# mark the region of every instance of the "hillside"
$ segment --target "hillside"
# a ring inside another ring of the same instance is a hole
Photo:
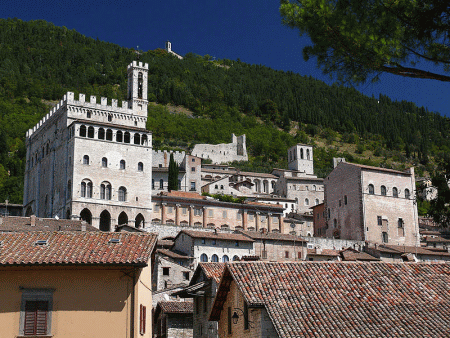
[[[276,71],[260,65],[250,65],[239,61],[227,60],[211,61],[209,57],[189,54],[181,61],[160,49],[152,51],[136,51],[87,37],[75,31],[43,21],[24,22],[16,19],[0,20],[0,202],[6,199],[21,204],[25,150],[24,139],[26,130],[34,125],[47,111],[52,100],[58,100],[68,91],[120,99],[126,98],[126,65],[136,59],[149,63],[149,100],[155,102],[149,109],[148,129],[153,132],[155,148],[190,148],[196,143],[218,143],[230,141],[231,133],[240,134],[246,133],[250,163],[238,164],[247,169],[266,171],[273,167],[286,167],[286,149],[296,142],[316,144],[315,156],[317,173],[324,177],[331,169],[330,157],[344,156],[356,162],[400,168],[410,164],[422,164],[418,172],[432,169],[432,156],[450,150],[449,119],[405,101],[395,102],[384,96],[377,98],[366,97],[353,89],[335,85],[329,86],[320,81],[290,72]]]

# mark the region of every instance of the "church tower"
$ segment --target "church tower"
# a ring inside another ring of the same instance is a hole
[[[301,144],[297,144],[292,147],[288,149],[288,169],[305,173],[307,175],[314,175],[313,154],[313,147],[308,145]]]
[[[147,108],[148,104],[147,95],[148,71],[148,64],[144,64],[141,62],[134,61],[127,67],[128,79],[128,108],[134,110],[136,115],[147,117]]]

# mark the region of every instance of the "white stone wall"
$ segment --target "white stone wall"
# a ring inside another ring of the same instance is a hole
[[[236,137],[233,133],[232,138],[232,143],[224,144],[213,145],[207,144],[199,144],[195,145],[191,153],[193,155],[205,159],[211,159],[213,163],[217,164],[230,162],[235,161],[248,161],[248,157],[246,147],[246,139],[244,134],[238,137]]]
[[[302,172],[308,175],[314,175],[313,152],[313,147],[311,146],[300,144],[298,144],[288,149],[288,169]]]

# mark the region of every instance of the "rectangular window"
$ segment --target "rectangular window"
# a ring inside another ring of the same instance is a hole
[[[206,242],[205,238],[202,238],[201,241],[202,244],[205,244]]]
[[[184,207],[182,209],[182,214],[185,215],[187,214],[187,209],[188,208]]]
[[[344,204],[347,205],[348,201],[346,194],[344,197]]]
[[[146,331],[146,306],[143,306],[141,303],[140,308],[140,330],[139,330],[141,335],[144,335]]]
[[[165,276],[169,276],[170,272],[170,268],[168,267],[163,267],[163,275]]]
[[[285,251],[285,258],[289,258],[289,251]]]
[[[196,190],[196,186],[195,182],[190,182],[190,189],[191,191],[195,191]]]
[[[268,251],[264,250],[262,252],[262,259],[267,259],[267,252]]]
[[[249,329],[249,325],[248,310],[248,306],[246,302],[244,300],[244,311],[243,309],[244,315],[244,330],[248,330]]]
[[[388,243],[388,233],[386,232],[382,232],[382,242],[384,243]]]
[[[236,241],[235,244],[236,247],[239,247],[239,241]]]
[[[51,335],[51,322],[53,289],[22,289],[22,296],[20,316],[20,327],[19,334],[22,336],[42,336]]]
[[[298,259],[302,259],[302,253],[300,250],[298,253]]]
[[[381,216],[377,216],[377,224],[380,226],[382,226],[382,217]]]
[[[191,170],[193,172],[195,172],[195,167],[192,167]]]
[[[202,209],[194,209],[194,215],[197,216],[201,216],[202,214]]]
[[[184,280],[187,280],[188,282],[190,275],[190,273],[188,272],[183,272],[183,276]]]

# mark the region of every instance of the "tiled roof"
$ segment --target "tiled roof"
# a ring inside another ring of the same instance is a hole
[[[168,257],[175,259],[191,259],[195,257],[189,257],[191,256],[184,255],[174,252],[170,250],[164,249],[157,249],[157,253],[159,253]]]
[[[0,217],[0,232],[14,232],[37,231],[82,231],[82,220],[74,220],[47,218],[42,218],[34,217],[35,221],[35,225],[31,227],[32,219],[31,217],[7,216],[9,217]],[[86,231],[101,231],[96,228],[86,223],[84,223],[86,226]]]
[[[228,263],[219,287],[210,318],[218,321],[229,289],[229,279],[234,280],[250,307],[264,306],[279,336],[283,338],[308,337],[450,337],[450,264],[402,263],[393,264],[380,262],[370,263],[334,262],[273,263],[272,262],[235,262]]]
[[[224,270],[225,270],[225,263],[211,262],[207,262],[209,263],[199,263],[200,268],[203,270],[207,278],[212,278],[217,282],[215,283],[219,283]]]
[[[172,247],[174,243],[174,241],[172,240],[166,240],[162,239],[157,241],[157,246],[160,247]]]
[[[162,302],[158,302],[157,307],[160,307],[160,310],[165,313],[193,313],[193,302],[191,301],[182,301],[184,302],[176,301],[160,301]]]
[[[176,197],[194,199],[200,199],[204,200],[207,198],[204,196],[200,195],[197,193],[180,191],[163,192],[163,190],[160,194],[161,196]]]
[[[129,232],[117,233],[91,232],[19,232],[15,233],[0,233],[0,265],[97,265],[108,264],[131,265],[147,265],[156,242],[157,235],[148,233],[133,233]],[[111,243],[111,239],[118,239],[120,243]],[[42,245],[38,245],[36,241],[48,241]]]
[[[317,256],[335,256],[335,257],[339,256],[339,252],[337,250],[329,249],[324,249],[317,251],[319,250],[313,249],[307,249],[307,254],[308,256],[312,255]]]
[[[408,246],[394,245],[385,245],[387,244],[378,246],[378,250],[381,252],[395,253],[399,254],[408,253],[423,255],[447,256],[450,256],[450,252],[435,252],[423,247]]]
[[[225,240],[234,241],[253,242],[253,240],[248,237],[241,234],[233,233],[226,233],[207,231],[182,230],[181,230],[177,236],[177,237],[182,233],[184,233],[189,236],[195,238],[203,238],[214,239]]]
[[[304,242],[304,240],[300,237],[287,234],[275,233],[269,233],[271,232],[264,233],[257,231],[242,231],[242,230],[238,232],[242,234],[251,238],[255,240],[263,240],[263,239],[279,241],[287,241],[294,242],[292,241],[300,242]]]
[[[450,242],[450,240],[439,236],[437,237],[435,237],[427,236],[425,240],[427,242],[433,242],[442,243],[446,243]]]
[[[381,260],[365,252],[360,252],[356,250],[350,249],[345,249],[341,251],[340,250],[340,255],[343,261],[378,261]]]

